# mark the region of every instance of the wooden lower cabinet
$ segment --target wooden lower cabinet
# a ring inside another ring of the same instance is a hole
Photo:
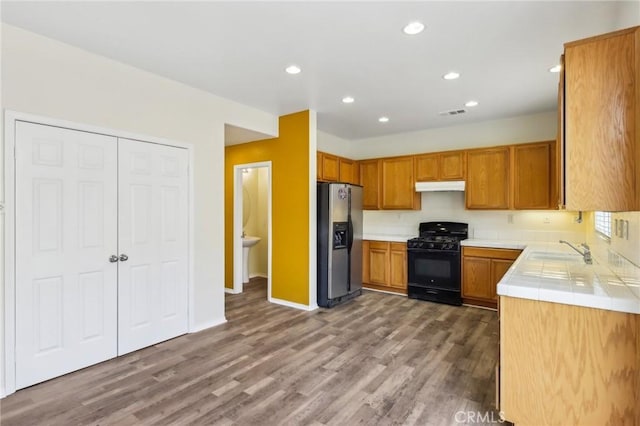
[[[505,419],[517,425],[640,425],[640,321],[640,315],[555,303],[500,296],[500,411]]]
[[[404,294],[407,294],[407,258],[406,243],[402,243],[383,241],[369,241],[365,240],[363,243],[363,287],[372,289]]]
[[[463,247],[462,256],[462,291],[463,303],[493,308],[497,308],[497,284],[520,254],[521,250],[502,249],[471,247]]]

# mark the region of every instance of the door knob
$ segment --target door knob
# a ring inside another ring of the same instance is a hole
[[[115,255],[111,255],[109,259],[109,262],[113,263],[118,262],[118,257]]]
[[[125,254],[121,254],[119,258],[120,261],[124,261],[123,262],[128,260],[128,256]]]

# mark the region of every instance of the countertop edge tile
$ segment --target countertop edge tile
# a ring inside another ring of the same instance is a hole
[[[640,298],[615,272],[607,260],[596,257],[593,265],[585,265],[576,261],[573,251],[567,246],[559,243],[480,240],[465,240],[461,243],[465,246],[497,248],[510,248],[523,249],[522,253],[497,285],[497,292],[499,296],[513,297],[628,313],[640,315]],[[611,287],[623,285],[627,291]],[[577,276],[579,281],[574,280]]]
[[[509,240],[498,240],[476,239],[467,239],[461,241],[461,246],[474,247],[494,248],[511,249],[515,249],[522,250],[526,248],[527,244],[526,242]]]
[[[401,242],[406,243],[410,239],[416,237],[416,235],[391,234],[390,234],[363,234],[362,240],[377,241]]]

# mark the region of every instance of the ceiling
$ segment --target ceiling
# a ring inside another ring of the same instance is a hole
[[[318,129],[351,140],[553,110],[556,106],[558,75],[547,72],[557,62],[566,42],[640,23],[639,2],[546,1],[352,2],[183,2],[144,2],[1,2],[2,21],[277,115],[310,109],[318,111]],[[401,30],[409,21],[421,21],[427,28],[421,33],[410,37]],[[301,66],[302,73],[290,76],[283,70],[292,63]],[[441,77],[450,70],[460,72],[460,79],[448,81]],[[464,108],[467,113],[442,116],[439,112]],[[340,100],[349,94],[356,101],[346,105]],[[463,106],[470,99],[480,103],[471,109]],[[388,123],[378,123],[380,116],[390,117]]]

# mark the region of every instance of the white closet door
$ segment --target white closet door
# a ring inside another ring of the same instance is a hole
[[[129,259],[119,261],[119,299],[118,324],[119,330],[118,351],[121,355],[188,332],[188,152],[184,149],[119,138],[119,253]]]
[[[117,140],[113,137],[18,121],[16,130],[16,387],[22,388],[117,356],[117,263],[110,263],[109,258],[117,249]]]

